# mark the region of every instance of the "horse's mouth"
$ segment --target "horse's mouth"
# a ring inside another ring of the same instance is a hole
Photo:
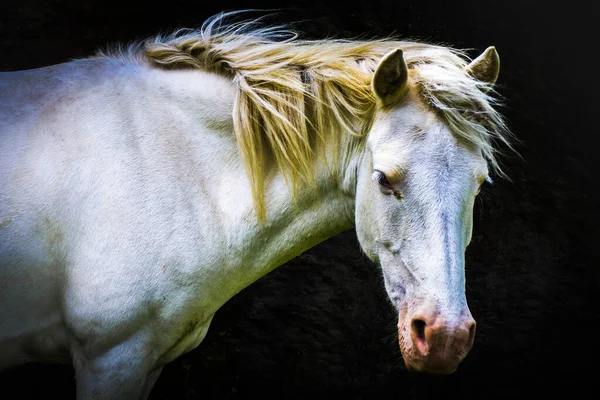
[[[425,360],[410,360],[405,357],[403,357],[406,368],[409,372],[414,373],[422,373],[438,375],[448,375],[454,373],[457,369],[462,359],[454,360],[440,360],[437,362],[433,362]]]

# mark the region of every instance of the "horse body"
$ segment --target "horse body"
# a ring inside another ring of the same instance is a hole
[[[3,263],[1,286],[4,307],[0,311],[0,346],[14,349],[10,358],[2,354],[1,365],[70,353],[82,363],[124,344],[137,348],[149,371],[199,344],[215,311],[232,296],[261,276],[327,237],[352,227],[352,197],[322,192],[320,202],[292,201],[281,176],[276,174],[269,179],[268,191],[269,225],[258,229],[248,181],[232,134],[231,112],[234,88],[230,81],[201,71],[168,72],[132,66],[110,60],[83,60],[60,66],[2,75],[6,88],[2,102],[13,106],[2,111],[1,184],[3,191],[1,206],[0,257]],[[110,363],[119,363],[112,354]],[[150,356],[142,348],[152,348]]]
[[[337,83],[318,92],[318,72],[330,79],[331,70],[310,65],[315,49],[307,45],[305,76],[292,69],[287,89],[264,88],[286,79],[276,69],[296,68],[299,56],[289,50],[273,50],[274,43],[242,42],[240,56],[228,55],[226,74],[206,68],[162,68],[126,57],[97,57],[35,70],[0,74],[0,282],[0,369],[31,360],[72,360],[76,371],[78,399],[146,398],[163,365],[200,344],[216,311],[231,297],[266,273],[325,239],[355,226],[364,252],[383,267],[386,289],[399,314],[399,344],[409,369],[447,373],[454,371],[473,343],[474,325],[464,294],[464,252],[471,235],[471,214],[477,189],[487,175],[485,143],[459,137],[423,97],[423,89],[394,43],[384,46],[372,67],[366,68],[358,56],[350,85],[367,76],[372,85],[336,98]],[[296,84],[329,100],[343,132],[333,146],[322,146],[301,137],[304,133],[333,134],[319,131],[326,123],[304,130],[291,123],[272,126],[296,109],[314,116],[320,104],[302,91],[299,103],[290,93]],[[493,48],[467,66],[452,66],[462,83],[479,95],[479,82],[493,82],[497,75]],[[155,62],[184,63],[200,61],[156,44]],[[301,168],[287,175],[284,167],[311,159],[312,177],[297,191],[289,181],[304,176]],[[275,59],[265,62],[268,80],[257,83],[256,46],[264,46]],[[374,119],[367,124],[353,111],[345,121],[341,105],[366,104],[372,98],[375,107],[365,106]],[[254,129],[271,136],[271,151],[264,141],[245,151],[243,142]],[[253,84],[236,74],[236,67],[250,74]],[[258,164],[265,170],[258,181],[251,171]],[[368,138],[348,131],[363,125]],[[311,157],[291,153],[309,147]],[[353,54],[366,47],[360,44],[347,53]],[[237,48],[224,40],[226,50]]]

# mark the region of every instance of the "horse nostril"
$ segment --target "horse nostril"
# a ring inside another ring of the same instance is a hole
[[[474,339],[476,327],[476,324],[474,320],[470,325],[469,330],[469,338],[468,343],[472,343]]]
[[[412,329],[416,336],[419,340],[424,341],[426,340],[425,331],[425,329],[427,325],[423,320],[418,319],[414,319],[412,322]]]

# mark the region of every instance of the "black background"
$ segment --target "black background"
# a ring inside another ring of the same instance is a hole
[[[564,393],[572,398],[595,386],[598,369],[598,311],[594,297],[598,296],[597,183],[591,161],[596,160],[598,128],[590,122],[597,114],[598,75],[597,5],[572,2],[489,2],[311,1],[224,1],[212,2],[171,0],[165,2],[4,0],[0,17],[0,70],[34,68],[89,55],[98,48],[117,41],[126,42],[182,27],[199,27],[203,20],[216,12],[244,8],[288,8],[275,20],[298,21],[307,38],[390,35],[426,40],[469,49],[473,58],[489,45],[496,45],[502,59],[498,90],[507,98],[503,112],[520,142],[517,147],[523,159],[510,155],[502,161],[513,182],[497,179],[496,184],[485,188],[476,205],[473,240],[467,252],[467,297],[478,326],[474,348],[455,374],[444,377],[407,374],[402,365],[395,328],[396,318],[384,292],[380,270],[361,254],[353,231],[336,236],[266,276],[233,298],[217,313],[207,337],[200,347],[166,367],[153,392],[152,399],[238,399],[273,397],[285,399],[330,398],[359,399],[400,398],[534,398]],[[73,369],[62,366],[30,365],[0,374],[0,399],[74,398]]]

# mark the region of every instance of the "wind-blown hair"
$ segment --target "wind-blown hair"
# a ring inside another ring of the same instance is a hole
[[[350,134],[363,143],[375,116],[376,102],[371,89],[371,80],[380,59],[394,49],[401,48],[409,70],[410,81],[420,92],[424,101],[439,113],[454,133],[479,147],[494,172],[502,173],[495,156],[499,143],[510,146],[510,135],[501,115],[493,108],[498,104],[496,92],[487,83],[476,80],[464,70],[470,60],[463,51],[439,45],[390,39],[370,40],[301,40],[296,33],[283,27],[262,27],[260,19],[226,24],[225,20],[230,14],[217,14],[208,19],[199,30],[178,30],[169,36],[159,36],[132,45],[119,53],[99,53],[100,56],[125,58],[167,69],[193,68],[216,73],[231,78],[238,88],[233,114],[234,130],[250,181],[258,219],[265,218],[264,193],[265,163],[267,157],[273,157],[293,190],[299,182],[314,183],[314,145],[329,145],[336,155],[342,135]]]

